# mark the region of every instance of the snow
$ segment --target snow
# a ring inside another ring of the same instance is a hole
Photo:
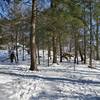
[[[47,66],[46,62],[42,63],[39,65],[38,66],[39,71],[33,71],[35,72],[29,71],[30,64],[29,57],[27,54],[25,58],[26,60],[24,61],[23,62],[20,54],[20,61],[18,64],[14,63],[11,64],[9,60],[2,62],[0,62],[0,100],[100,100],[100,62],[98,61],[93,61],[94,66],[97,68],[93,69],[88,68],[88,64],[86,65],[83,64],[75,65],[71,62],[64,61],[63,63],[53,64],[51,63],[49,67]],[[2,52],[0,52],[0,58],[5,58],[6,53],[3,50],[4,54],[4,56]],[[46,60],[46,56],[44,60],[45,62]],[[40,51],[42,57],[42,50],[41,52]],[[41,62],[42,60],[44,58],[41,58]]]

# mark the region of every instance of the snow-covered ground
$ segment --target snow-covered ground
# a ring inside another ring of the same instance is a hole
[[[14,64],[16,63],[11,64],[9,60],[3,62],[0,62],[0,100],[100,100],[100,62],[96,62],[96,60],[93,64],[95,65],[96,69],[91,69],[87,67],[89,65],[85,65],[79,64],[80,65],[75,65],[66,61],[62,63],[59,63],[59,65],[55,64],[52,65],[52,64],[48,67],[46,64],[41,62],[41,65],[38,66],[39,71],[34,72],[30,71],[29,70],[29,57],[27,56],[25,61],[22,61],[21,55],[19,64]],[[7,51],[3,52],[5,51],[1,52],[0,53],[0,60],[2,61],[1,58],[5,58],[7,54]],[[75,67],[75,71],[74,69]]]

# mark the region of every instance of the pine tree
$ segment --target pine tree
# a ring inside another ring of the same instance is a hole
[[[36,44],[35,40],[36,34],[36,1],[38,0],[32,0],[32,11],[31,24],[31,28],[30,39],[30,43],[31,57],[31,61],[30,70],[35,71],[33,70],[37,70],[36,56]]]

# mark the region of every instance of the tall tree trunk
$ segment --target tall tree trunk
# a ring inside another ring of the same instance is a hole
[[[74,32],[75,36],[74,34],[75,42],[75,52],[74,63],[77,63],[78,65],[78,40],[76,32],[75,34]]]
[[[48,65],[49,67],[50,58],[50,54],[51,56],[50,51],[50,46],[49,42],[50,42],[48,38]]]
[[[84,64],[86,64],[86,30],[84,26]]]
[[[69,43],[69,52],[72,52],[72,38],[70,38]]]
[[[16,32],[16,62],[18,63],[19,60],[18,55],[18,44],[17,46],[18,42],[17,44],[18,40],[18,32]]]
[[[39,66],[40,64],[40,57],[39,48],[40,50],[39,45],[39,41],[38,41],[37,45],[37,49],[38,61]]]
[[[92,5],[90,1],[90,53],[89,57],[90,55],[89,64],[90,69],[92,66]]]
[[[86,28],[84,23],[84,64],[86,64]],[[86,7],[85,9],[85,2],[84,5],[84,20],[86,20],[85,11]]]
[[[96,60],[99,60],[100,59],[99,56],[99,25],[98,18],[97,16],[96,27],[97,27],[96,30]]]
[[[25,38],[23,33],[23,55],[22,59],[24,62],[25,59],[25,55],[24,57],[25,53],[24,50],[25,52]]]
[[[59,44],[60,56],[60,62],[62,62],[62,45],[61,40],[62,34],[60,32],[59,37]]]
[[[43,65],[45,61],[45,57],[44,52],[45,54],[44,47],[44,39],[43,41],[43,45],[42,50],[43,48],[42,52],[43,50]]]
[[[78,44],[79,52],[81,60],[81,62],[84,60],[81,47],[80,48],[80,44]]]
[[[30,45],[31,57],[31,61],[30,70],[35,71],[33,70],[37,70],[36,57],[36,40],[35,42],[36,33],[35,35],[36,31],[35,32],[36,28],[35,25],[36,27],[36,0],[32,0],[32,12],[31,23],[31,27],[30,40]]]
[[[53,46],[52,44],[53,48],[53,63],[57,63],[57,51],[56,38],[56,34],[54,32],[52,38]]]
[[[52,37],[48,36],[48,67],[51,59],[52,59],[51,54],[51,39],[50,38]]]
[[[11,32],[11,45],[12,47],[10,49],[13,47],[14,43],[13,34]]]

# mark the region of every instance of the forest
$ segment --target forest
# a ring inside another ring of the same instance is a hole
[[[11,78],[12,82],[17,82],[15,87],[13,88],[13,92],[17,88],[16,92],[17,96],[9,94],[10,98],[9,99],[8,93],[4,93],[7,97],[7,98],[1,96],[4,92],[0,90],[0,94],[1,98],[0,100],[95,100],[100,100],[100,94],[99,90],[100,82],[100,41],[100,0],[0,0],[0,74],[2,77],[0,78],[1,82],[5,74],[14,78],[17,81],[12,81],[15,80]],[[26,88],[28,83],[28,79],[31,79],[30,83],[32,83],[29,88],[31,92],[27,91],[26,92]],[[35,84],[40,84],[42,83],[48,87],[44,87],[41,85],[36,87],[40,88],[33,90],[32,85],[35,89]],[[73,90],[66,90],[69,84],[69,89],[70,89],[75,85],[78,89]],[[18,83],[17,77],[19,77],[21,83]],[[32,95],[32,91],[35,91],[37,94]],[[55,92],[52,95],[47,92],[50,90],[50,93]],[[77,90],[83,93],[76,93]],[[89,94],[85,94],[86,91],[89,91]],[[21,87],[22,91],[18,94],[20,89]],[[92,90],[88,90],[90,85],[91,89]],[[70,81],[70,83],[66,83],[66,81]],[[87,83],[87,88],[84,87]],[[60,92],[58,94],[58,87]],[[48,88],[50,84],[51,88]],[[42,92],[39,95],[38,92]],[[32,77],[34,78],[32,82]],[[10,88],[12,86],[10,83]],[[83,89],[82,92],[81,88]],[[71,96],[68,95],[71,94]],[[65,86],[65,91],[64,89]]]

